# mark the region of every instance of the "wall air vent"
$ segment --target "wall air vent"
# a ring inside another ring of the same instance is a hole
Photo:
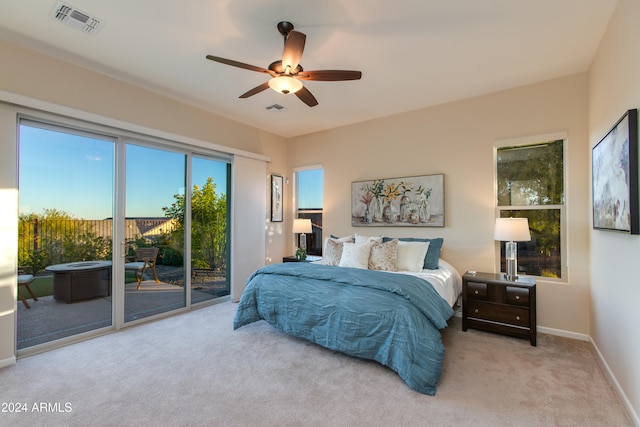
[[[89,34],[94,35],[99,31],[103,24],[100,20],[85,13],[69,5],[59,1],[51,13],[50,17],[69,26]]]

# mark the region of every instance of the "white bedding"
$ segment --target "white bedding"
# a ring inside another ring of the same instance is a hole
[[[396,273],[411,275],[425,279],[431,283],[439,294],[453,307],[457,300],[462,290],[462,278],[458,271],[450,264],[440,258],[439,263],[439,269],[434,270],[424,269],[420,272],[398,271]]]
[[[428,269],[424,269],[418,272],[404,271],[393,271],[393,273],[412,275],[429,281],[440,295],[444,299],[453,307],[462,291],[462,278],[459,272],[453,266],[443,259],[439,259],[439,269],[432,270]],[[314,257],[314,259],[307,257],[311,262],[318,263],[322,263],[322,257]]]

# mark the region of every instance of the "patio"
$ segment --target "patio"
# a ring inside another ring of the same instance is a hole
[[[19,300],[17,306],[17,348],[21,349],[112,325],[112,296],[94,298],[68,304],[55,299],[51,296],[38,297],[38,301],[28,300],[31,308],[27,309]],[[184,287],[180,285],[167,282],[180,275],[177,271],[165,270],[158,273],[161,283],[156,283],[154,279],[143,280],[138,291],[136,281],[125,284],[125,323],[184,307]],[[197,303],[223,296],[229,295],[224,278],[207,277],[202,281],[192,283],[191,302]]]

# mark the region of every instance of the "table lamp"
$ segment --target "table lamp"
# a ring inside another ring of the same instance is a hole
[[[310,219],[294,219],[293,228],[293,233],[300,233],[299,240],[299,248],[306,251],[306,233],[312,233],[312,225]]]
[[[505,241],[505,255],[507,267],[506,276],[507,280],[516,280],[518,271],[517,262],[517,241],[530,241],[531,239],[527,218],[497,218],[494,231],[494,240]]]

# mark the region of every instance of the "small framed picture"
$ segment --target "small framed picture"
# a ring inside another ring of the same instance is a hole
[[[271,222],[283,222],[283,217],[283,176],[279,175],[271,175]]]

